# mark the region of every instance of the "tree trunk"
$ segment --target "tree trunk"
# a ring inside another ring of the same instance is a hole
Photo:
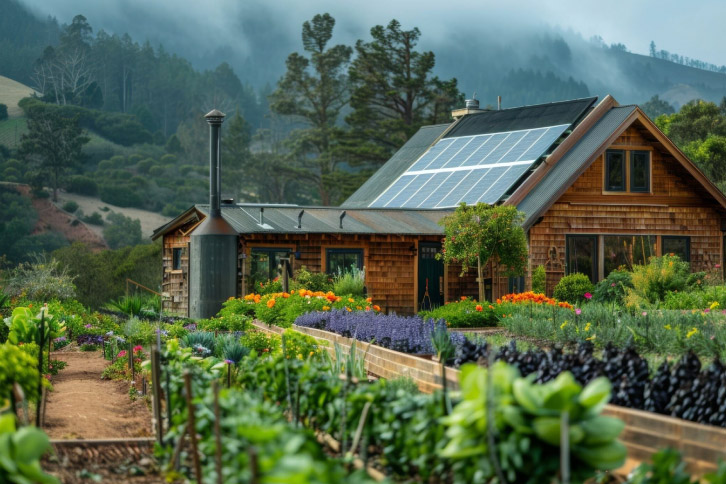
[[[477,278],[479,293],[478,299],[480,303],[481,302],[485,301],[485,295],[484,276],[483,278],[484,272],[480,256],[477,256]]]

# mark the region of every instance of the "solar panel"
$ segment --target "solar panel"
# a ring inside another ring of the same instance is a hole
[[[423,155],[403,174],[396,179],[369,207],[410,208],[443,208],[454,207],[462,202],[473,204],[478,202],[495,203],[529,170],[534,162],[543,155],[570,125],[561,125],[508,132],[455,137],[441,139]]]

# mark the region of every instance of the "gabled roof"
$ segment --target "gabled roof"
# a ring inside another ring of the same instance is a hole
[[[686,157],[674,143],[666,136],[638,106],[619,106],[612,97],[607,96],[557,149],[512,195],[505,203],[514,205],[525,214],[524,229],[528,230],[559,198],[592,163],[629,127],[636,121],[640,122],[687,171],[695,178],[722,208],[726,209],[726,197],[696,165]]]
[[[445,131],[450,125],[445,123],[439,125],[423,126],[379,169],[340,206],[344,208],[357,208],[368,207],[389,184],[409,168]]]
[[[437,222],[450,212],[435,210],[369,209],[342,209],[338,207],[311,207],[291,205],[238,204],[221,206],[223,218],[240,234],[293,233],[369,234],[416,235],[442,235],[444,230]],[[191,221],[206,217],[209,212],[209,205],[195,205],[175,219],[155,231],[152,240]],[[298,217],[302,210],[301,228],[298,228]],[[341,215],[345,213],[341,229]]]

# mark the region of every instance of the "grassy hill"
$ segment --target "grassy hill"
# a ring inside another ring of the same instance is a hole
[[[21,83],[0,75],[0,104],[4,104],[8,106],[8,113],[10,118],[22,117],[23,113],[17,103],[23,98],[31,95],[36,92],[31,88]]]

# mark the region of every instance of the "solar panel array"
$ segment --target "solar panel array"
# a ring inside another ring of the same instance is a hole
[[[569,124],[524,130],[440,139],[379,196],[369,207],[408,208],[451,208],[462,202],[473,204],[480,202],[491,204],[497,202],[532,165],[565,131]]]

